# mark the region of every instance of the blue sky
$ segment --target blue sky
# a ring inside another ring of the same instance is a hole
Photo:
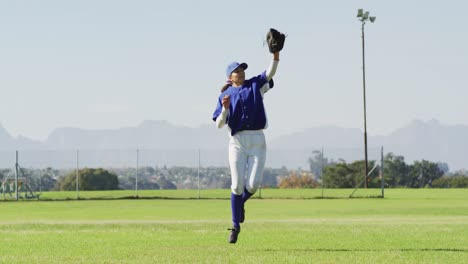
[[[363,128],[361,26],[356,17],[357,9],[364,8],[377,17],[376,24],[366,24],[367,133],[385,135],[415,119],[429,120],[434,118],[447,125],[460,124],[468,125],[468,51],[467,16],[468,4],[464,1],[335,1],[123,1],[44,1],[0,1],[0,83],[2,94],[0,104],[0,124],[15,136],[21,135],[43,141],[54,128],[68,126],[89,129],[109,129],[138,125],[145,119],[166,120],[174,124],[193,127],[210,123],[220,87],[225,83],[224,69],[233,60],[248,62],[247,76],[259,75],[269,64],[271,57],[263,42],[267,30],[273,26],[288,35],[275,80],[277,86],[264,97],[269,120],[268,136],[272,137],[314,126],[331,125],[353,128]]]

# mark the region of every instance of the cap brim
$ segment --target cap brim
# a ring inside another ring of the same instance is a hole
[[[243,63],[234,62],[230,64],[226,70],[226,75],[229,79],[229,77],[235,70],[239,68],[244,69],[244,70],[248,68],[247,62],[246,64],[245,62]]]
[[[248,66],[245,62],[243,63],[242,63],[238,66],[240,67],[244,69],[244,70],[248,68]]]

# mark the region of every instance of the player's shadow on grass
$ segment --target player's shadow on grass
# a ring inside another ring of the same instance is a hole
[[[359,252],[369,252],[392,251],[415,252],[468,252],[468,249],[443,248],[423,248],[417,249],[419,248],[410,249],[412,248],[394,249],[338,249],[316,248],[318,249],[293,249],[290,251],[305,252]],[[264,251],[284,251],[284,249],[279,250],[273,249],[267,249]]]

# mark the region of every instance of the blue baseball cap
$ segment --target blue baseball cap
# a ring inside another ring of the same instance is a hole
[[[240,67],[244,69],[244,70],[248,68],[248,65],[245,63],[232,62],[227,66],[226,73],[226,77],[229,78],[229,77],[233,71]]]

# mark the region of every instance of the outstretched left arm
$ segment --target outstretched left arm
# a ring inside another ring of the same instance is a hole
[[[278,51],[274,53],[273,54],[273,59],[269,67],[266,72],[266,76],[268,81],[270,81],[273,77],[275,75],[276,71],[279,61],[279,51]]]

